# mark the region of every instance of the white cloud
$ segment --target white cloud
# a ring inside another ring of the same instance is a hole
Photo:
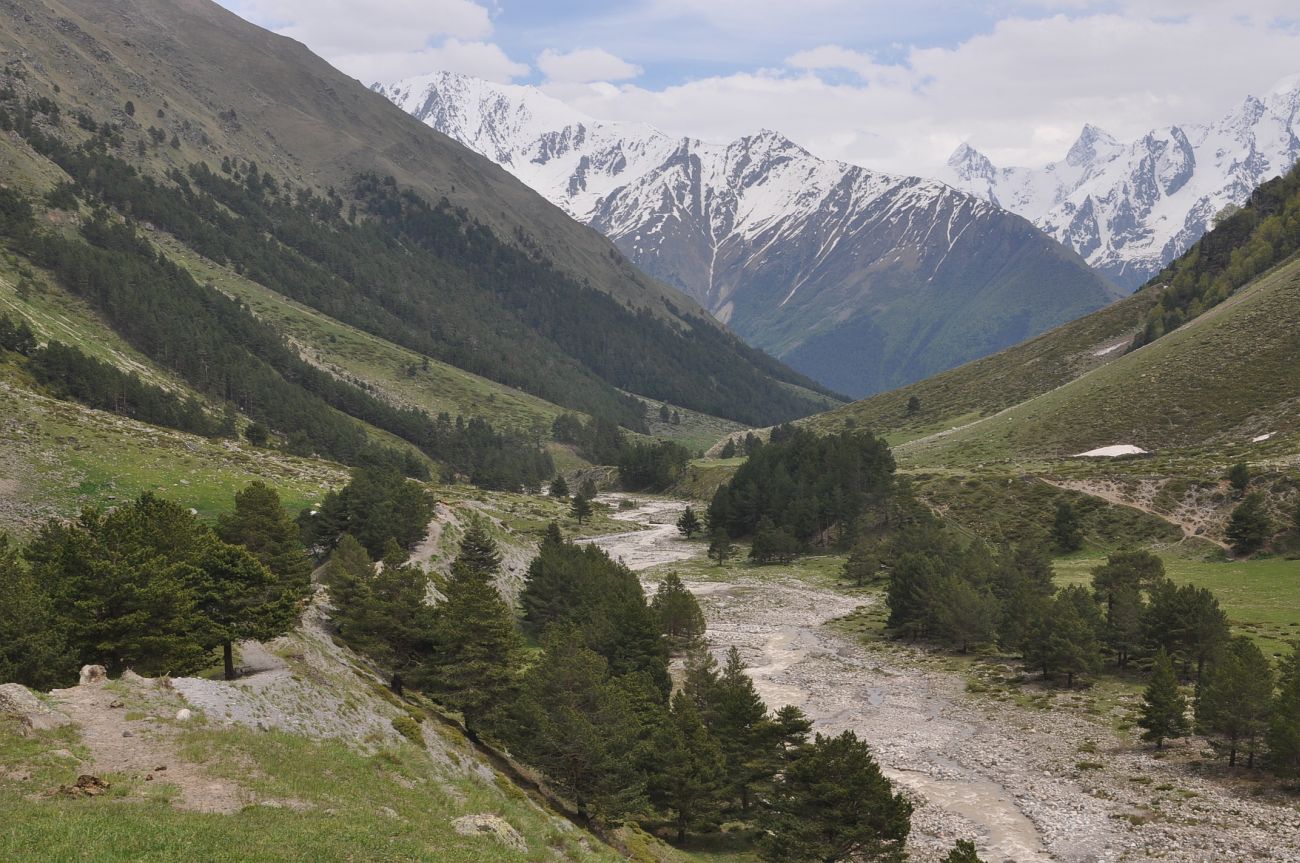
[[[602,81],[610,82],[631,79],[640,76],[643,71],[640,67],[630,63],[605,50],[597,48],[585,48],[562,53],[547,49],[536,59],[538,67],[549,81],[561,83],[584,83]]]
[[[469,75],[500,83],[507,83],[530,72],[529,65],[511,60],[499,46],[484,42],[464,42],[450,37],[437,45],[415,51],[341,55],[330,59],[338,68],[358,76],[362,82],[368,85],[375,82],[388,83],[412,76],[426,74],[432,71],[450,71]]]
[[[499,46],[485,40],[494,32],[492,17],[487,7],[473,0],[367,0],[363,6],[354,0],[225,0],[235,12],[303,43],[341,69],[368,84],[443,69],[505,82],[529,73],[529,66],[511,60]]]
[[[657,90],[622,84],[612,96],[607,89],[567,88],[562,97],[593,117],[646,121],[672,133],[725,141],[763,126],[778,129],[820,155],[898,172],[932,173],[961,141],[968,141],[1001,165],[1038,164],[1061,157],[1086,121],[1120,136],[1136,136],[1157,125],[1215,120],[1251,92],[1262,96],[1276,79],[1300,70],[1300,33],[1294,28],[1268,26],[1274,17],[1271,6],[1255,16],[1220,14],[1215,7],[1171,18],[1174,4],[1150,1],[1151,14],[1057,14],[1046,18],[1009,18],[954,46],[904,49],[902,63],[882,63],[871,55],[831,43],[790,54],[783,68],[704,78]]]

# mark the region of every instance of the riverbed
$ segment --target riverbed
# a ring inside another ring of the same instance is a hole
[[[705,610],[710,648],[719,655],[735,645],[769,708],[795,703],[813,719],[818,732],[833,734],[850,729],[871,745],[887,775],[907,792],[916,807],[909,847],[914,861],[939,861],[957,838],[973,839],[988,863],[1156,861],[1300,860],[1300,815],[1291,799],[1254,799],[1240,787],[1188,771],[1198,753],[1189,751],[1158,761],[1148,751],[1119,738],[1109,720],[1077,709],[1071,693],[1048,693],[1058,706],[1043,711],[966,692],[966,676],[948,669],[934,655],[900,644],[864,644],[827,626],[875,599],[798,579],[787,567],[732,568],[719,580],[686,580]],[[591,540],[639,573],[649,585],[674,565],[703,555],[703,545],[683,541],[674,527],[682,502],[653,498],[614,516],[637,528]],[[616,506],[623,495],[606,498]]]

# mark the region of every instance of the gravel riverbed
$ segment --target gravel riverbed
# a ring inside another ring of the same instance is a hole
[[[967,692],[967,676],[944,667],[943,656],[901,644],[863,643],[826,625],[875,600],[802,581],[780,567],[767,567],[728,581],[686,581],[705,609],[710,647],[720,655],[733,645],[742,653],[758,689],[772,709],[788,703],[801,707],[825,734],[850,729],[871,744],[888,776],[905,789],[916,805],[909,847],[914,861],[938,861],[959,837],[974,839],[989,863],[1152,861],[1300,861],[1300,811],[1296,800],[1251,774],[1228,775],[1197,740],[1173,744],[1161,757],[1117,733],[1113,719],[1079,692],[1034,690],[1036,708],[988,694]],[[680,541],[673,526],[683,503],[654,499],[617,515],[642,528],[592,540],[640,572],[700,555],[701,546]]]

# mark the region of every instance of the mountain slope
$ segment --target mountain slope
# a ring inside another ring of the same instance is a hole
[[[833,401],[807,389],[812,383],[738,341],[685,296],[638,273],[604,238],[580,226],[494,165],[430,130],[289,40],[274,36],[203,0],[137,0],[108,7],[85,0],[51,0],[47,3],[0,6],[0,46],[19,59],[10,64],[17,97],[51,100],[61,111],[29,121],[74,148],[88,143],[87,128],[99,130],[118,166],[107,172],[43,151],[97,196],[173,235],[205,257],[248,273],[259,283],[379,337],[568,407],[640,426],[641,406],[620,389],[746,422],[805,414]],[[59,174],[39,167],[30,188],[43,192]]]
[[[954,153],[940,179],[1018,213],[1084,257],[1094,267],[1121,286],[1135,287],[1145,282],[1202,236],[1225,208],[1242,204],[1262,181],[1287,172],[1300,158],[1300,78],[1299,74],[1281,81],[1262,99],[1251,96],[1214,123],[1176,125],[1153,130],[1131,142],[1124,143],[1088,124],[1063,161],[1036,168],[1000,168],[965,143]]]
[[[671,138],[645,125],[593,121],[532,88],[494,85],[446,72],[375,88],[417,118],[491,158],[574,216],[610,237],[640,267],[690,294],[742,336],[834,389],[859,395],[906,383],[1007,346],[1107,303],[1115,294],[1083,262],[1011,214],[936,182],[890,176],[816,158],[776,132],[766,131],[723,145]]]
[[[1253,191],[1245,205],[1206,234],[1144,289],[1122,301],[1013,348],[891,393],[882,394],[807,421],[817,427],[835,429],[851,422],[889,433],[898,441],[932,436],[935,452],[959,441],[977,442],[998,429],[1017,429],[1032,456],[1060,454],[1070,447],[1091,449],[1087,442],[1107,429],[1126,440],[1141,429],[1184,446],[1231,439],[1220,436],[1273,416],[1294,418],[1294,405],[1287,407],[1295,382],[1295,339],[1287,334],[1297,321],[1284,274],[1294,271],[1300,251],[1300,168],[1299,164],[1284,176],[1269,180]],[[1169,356],[1174,344],[1188,344],[1189,332],[1208,332],[1208,346],[1154,370],[1151,358]],[[1117,374],[1133,395],[1088,389]],[[1256,309],[1259,318],[1241,319],[1242,309]]]

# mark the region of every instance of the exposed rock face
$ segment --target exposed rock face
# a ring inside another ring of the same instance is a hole
[[[466,815],[455,820],[452,825],[458,834],[466,836],[489,836],[507,847],[520,852],[527,852],[527,843],[519,832],[507,822],[498,816],[490,814]]]
[[[71,723],[70,719],[64,714],[50,707],[24,686],[16,683],[0,684],[0,717],[16,718],[24,728],[39,731],[54,729]]]

